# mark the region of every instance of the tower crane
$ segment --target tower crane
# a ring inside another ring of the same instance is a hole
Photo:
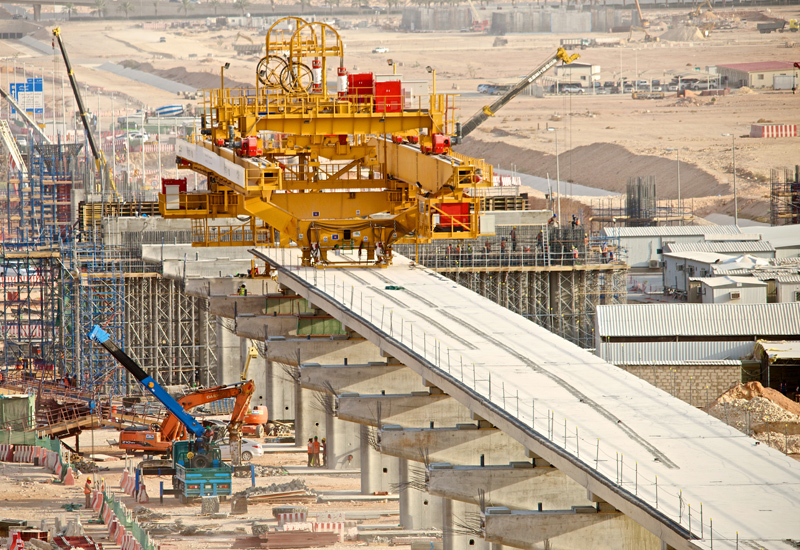
[[[84,104],[74,72],[66,49],[62,40],[60,27],[57,27],[52,30],[53,35],[57,41],[66,67],[68,76],[78,108],[80,117],[86,133],[95,162],[96,168],[101,175],[101,178],[107,178],[115,196],[120,199],[113,177],[107,165],[103,152],[99,146],[89,123],[88,114]]]

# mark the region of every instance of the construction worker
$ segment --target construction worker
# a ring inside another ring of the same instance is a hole
[[[242,283],[239,288],[238,293],[241,296],[247,296],[247,289],[245,283]]]
[[[516,226],[513,226],[510,235],[512,246],[512,252],[516,252],[517,244],[517,237]]]
[[[312,447],[313,451],[313,457],[312,462],[315,467],[320,467],[320,443],[317,436],[314,436],[313,441]]]
[[[91,505],[91,495],[92,491],[91,488],[91,478],[87,477],[83,492],[85,497],[85,509],[90,509]]]
[[[313,440],[314,439],[310,438],[308,439],[307,450],[308,459],[307,462],[307,467],[312,467],[313,463]]]
[[[327,467],[328,460],[327,453],[327,448],[326,439],[322,438],[320,447],[321,451],[323,464],[322,463],[323,467]]]

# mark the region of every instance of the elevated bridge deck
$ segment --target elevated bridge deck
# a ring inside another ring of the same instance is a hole
[[[760,548],[771,550],[794,548],[787,540],[800,541],[800,464],[676,398],[434,272],[398,256],[388,269],[319,270],[299,266],[298,251],[269,249],[253,252],[277,268],[279,282],[342,322],[397,359],[580,484],[652,532],[673,548]]]

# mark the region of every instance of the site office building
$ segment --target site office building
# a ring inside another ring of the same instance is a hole
[[[717,73],[720,75],[723,86],[737,87],[747,86],[751,88],[774,88],[774,77],[782,75],[795,75],[795,70],[792,62],[778,61],[768,61],[766,62],[761,62],[730,64],[716,66]]]

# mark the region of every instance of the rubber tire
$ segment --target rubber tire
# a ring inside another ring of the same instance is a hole
[[[256,426],[255,435],[258,438],[263,438],[265,434],[265,430],[263,425],[260,424]]]
[[[211,461],[206,455],[198,454],[192,460],[192,468],[206,468],[211,465]]]
[[[241,455],[241,460],[247,462],[251,461],[253,457],[252,453],[248,451],[243,451]]]

